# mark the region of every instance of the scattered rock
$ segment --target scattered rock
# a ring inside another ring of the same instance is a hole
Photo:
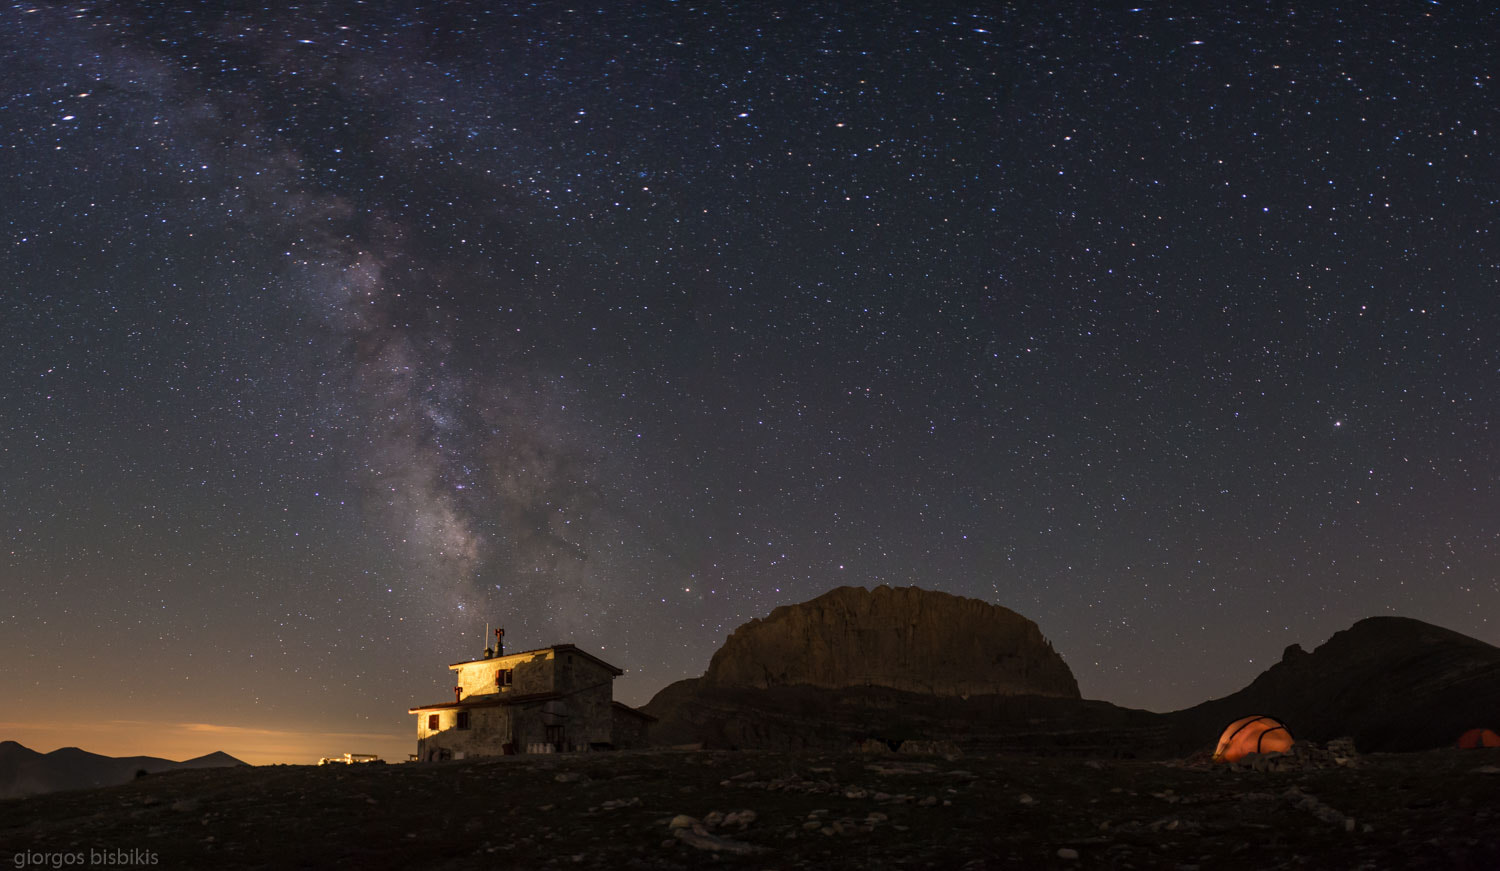
[[[745,809],[737,812],[732,812],[724,816],[723,821],[723,825],[728,826],[735,825],[739,826],[742,830],[754,822],[758,816],[754,810],[750,809]]]
[[[888,763],[883,762],[865,765],[866,770],[884,775],[907,775],[932,773],[938,771],[938,766],[932,763],[922,762],[900,762]]]
[[[1336,764],[1347,767],[1352,767],[1357,764],[1359,755],[1353,739],[1349,737],[1341,737],[1329,741],[1326,746],[1326,750]]]
[[[1282,796],[1296,808],[1310,812],[1317,818],[1349,832],[1354,832],[1356,825],[1355,819],[1344,814],[1324,803],[1314,796],[1303,793],[1298,787],[1292,786]]]
[[[1264,772],[1309,770],[1339,767],[1353,768],[1362,764],[1359,754],[1354,750],[1352,739],[1343,738],[1332,741],[1326,748],[1309,741],[1299,741],[1287,751],[1258,754],[1249,754],[1229,766],[1231,770]]]
[[[688,828],[672,828],[673,836],[681,842],[697,849],[717,853],[721,852],[736,855],[753,855],[769,852],[768,848],[710,834],[700,826]]]
[[[1077,860],[1080,854],[1077,850],[1065,847],[1057,850],[1057,857],[1064,860]]]
[[[948,740],[908,740],[901,743],[898,749],[901,754],[941,756],[950,761],[963,757],[962,751],[954,741]]]

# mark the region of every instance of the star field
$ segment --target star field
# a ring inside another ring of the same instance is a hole
[[[698,674],[735,625],[840,585],[912,584],[1000,603],[1038,622],[1093,698],[1167,711],[1239,689],[1296,641],[1308,648],[1365,615],[1400,613],[1500,644],[1500,345],[1500,179],[1496,173],[1495,11],[1480,4],[1145,6],[1135,9],[642,3],[591,9],[546,4],[320,2],[271,13],[177,3],[11,4],[0,20],[0,646],[8,738],[36,729],[97,751],[135,726],[177,743],[118,749],[171,755],[192,736],[253,761],[294,760],[379,745],[392,758],[410,743],[408,705],[445,697],[445,664],[479,653],[487,623],[520,649],[570,640],[626,669],[616,697],[639,705],[670,681]]]

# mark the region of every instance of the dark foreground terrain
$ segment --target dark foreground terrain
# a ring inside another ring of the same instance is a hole
[[[513,758],[428,764],[310,767],[288,766],[174,772],[148,776],[124,786],[0,802],[0,857],[10,868],[150,865],[156,868],[672,868],[1174,868],[1181,869],[1500,868],[1500,751],[1447,751],[1358,757],[1353,765],[1268,772],[1189,763],[1005,756],[953,758],[886,753],[650,752]]]

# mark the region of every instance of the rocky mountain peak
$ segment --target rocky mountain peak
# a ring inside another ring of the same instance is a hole
[[[1008,609],[979,600],[913,587],[895,588],[880,586],[871,591],[861,587],[841,587],[807,602],[777,608],[767,617],[739,626],[715,655],[703,680],[708,686],[758,688],[799,685],[827,688],[870,686],[944,696],[1029,694],[1078,699],[1077,681],[1034,622]]]

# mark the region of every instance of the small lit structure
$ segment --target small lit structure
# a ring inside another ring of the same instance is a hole
[[[324,757],[320,759],[318,765],[343,764],[349,765],[382,762],[381,758],[376,754],[364,754],[346,753],[341,756],[335,757]]]
[[[496,648],[487,648],[482,658],[448,665],[455,674],[454,701],[408,708],[417,717],[418,761],[433,761],[526,753],[576,752],[637,746],[644,742],[645,726],[654,718],[613,700],[612,683],[624,671],[568,643],[510,654],[503,653],[503,629],[496,631]]]
[[[1253,753],[1288,752],[1294,744],[1294,739],[1289,730],[1281,721],[1268,716],[1259,715],[1244,717],[1229,724],[1222,733],[1212,758],[1217,762],[1236,762]]]
[[[1494,748],[1500,747],[1500,733],[1487,728],[1473,728],[1464,732],[1457,741],[1457,747],[1465,749]]]

